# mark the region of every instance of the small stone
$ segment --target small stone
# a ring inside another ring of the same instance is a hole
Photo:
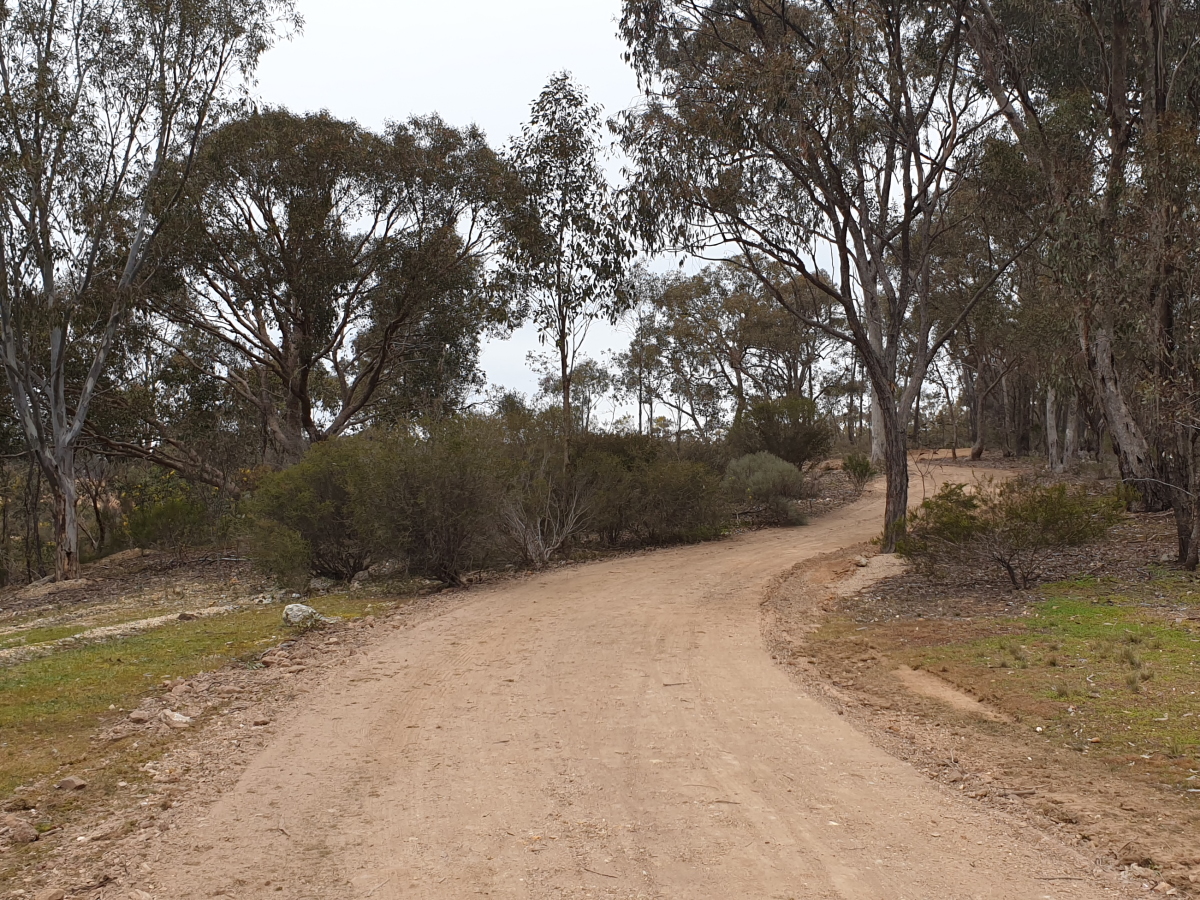
[[[27,844],[35,842],[39,836],[35,828],[24,820],[13,816],[8,816],[1,822],[7,830],[9,839],[14,843]]]
[[[193,722],[193,718],[168,709],[163,709],[159,715],[160,721],[172,728],[179,729],[188,728]]]
[[[327,591],[333,587],[334,583],[331,579],[320,577],[314,577],[310,582],[308,587],[309,593],[318,593]]]
[[[59,782],[56,787],[60,790],[69,791],[73,791],[85,789],[88,785],[88,782],[81,778],[76,776],[68,776]]]
[[[137,723],[144,723],[150,721],[154,715],[149,710],[141,709],[136,709],[130,712],[129,717],[130,721]]]
[[[124,825],[119,821],[114,821],[103,825],[99,828],[88,835],[88,841],[98,841],[109,840],[119,835],[123,831]]]
[[[860,568],[869,566],[869,559],[866,557],[861,555],[856,557],[854,561],[855,565]]]
[[[1171,890],[1172,886],[1168,882],[1162,881],[1157,884],[1153,890],[1158,893],[1166,893]]]
[[[287,605],[283,611],[283,623],[290,627],[309,628],[329,623],[333,620],[320,614],[317,610],[304,604],[294,603]]]
[[[128,894],[129,900],[153,900],[153,896],[151,894],[139,889],[135,889]]]
[[[369,580],[371,576],[369,570],[363,570],[356,573],[351,580],[354,583],[361,583]]]
[[[266,726],[271,724],[271,719],[264,717],[259,717],[254,720],[252,724],[257,727]]]
[[[2,807],[5,812],[15,812],[33,809],[36,804],[28,798],[20,796],[14,796],[5,802]]]
[[[65,892],[61,889],[46,889],[35,895],[35,900],[65,900]]]

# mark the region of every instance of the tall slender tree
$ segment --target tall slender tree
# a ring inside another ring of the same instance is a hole
[[[523,239],[512,244],[513,271],[529,302],[532,316],[543,342],[553,344],[559,365],[564,435],[564,459],[568,456],[572,423],[572,373],[591,324],[600,317],[614,322],[624,308],[623,294],[618,290],[625,264],[631,256],[602,164],[600,108],[589,101],[583,89],[566,72],[554,75],[532,106],[530,119],[512,146],[512,156],[526,191],[528,228]]]
[[[203,142],[180,216],[164,247],[163,262],[177,279],[175,290],[162,290],[154,307],[174,328],[161,328],[162,337],[199,372],[226,385],[257,411],[281,464],[298,462],[310,445],[369,423],[381,399],[398,400],[406,378],[431,380],[440,360],[465,357],[471,367],[480,334],[505,320],[504,296],[484,290],[484,259],[497,243],[505,196],[518,194],[509,170],[476,129],[458,130],[431,116],[395,124],[382,136],[322,113],[303,116],[268,109],[226,124]],[[223,353],[194,352],[205,343],[188,340],[192,333],[217,342]]]

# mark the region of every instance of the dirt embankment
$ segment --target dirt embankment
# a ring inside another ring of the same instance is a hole
[[[772,652],[810,691],[842,706],[849,718],[895,755],[911,761],[929,776],[988,807],[1016,815],[1138,885],[1184,894],[1200,888],[1200,818],[1195,713],[1200,674],[1194,667],[1200,608],[1193,605],[1189,579],[1155,567],[1171,543],[1170,522],[1137,515],[1118,528],[1108,543],[1075,551],[1054,562],[1059,576],[1083,572],[1086,578],[1033,592],[1013,593],[995,575],[954,573],[946,580],[891,571],[865,591],[831,589],[830,580],[856,569],[845,553],[799,565],[769,596],[765,634]],[[1091,640],[1091,620],[1103,639]]]

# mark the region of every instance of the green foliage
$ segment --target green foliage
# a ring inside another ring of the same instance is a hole
[[[153,548],[181,554],[193,547],[211,542],[221,536],[225,522],[225,504],[214,489],[188,482],[173,472],[153,469],[128,483],[122,493],[125,537],[132,546]]]
[[[274,578],[283,588],[298,591],[307,587],[313,567],[312,545],[297,530],[267,518],[259,518],[250,532],[250,554],[259,567]]]
[[[130,540],[134,546],[174,550],[179,553],[198,542],[205,532],[205,510],[203,505],[190,498],[175,497],[135,508],[126,519],[126,526]]]
[[[256,548],[257,558],[266,571],[295,585],[304,555],[301,547],[308,547],[308,564],[314,574],[337,579],[348,579],[369,564],[370,551],[355,527],[355,499],[351,493],[351,476],[361,470],[366,447],[362,440],[349,439],[317,444],[302,461],[288,469],[267,475],[244,507],[251,525],[251,543]]]
[[[511,404],[500,420],[505,435],[504,452],[507,463],[508,480],[500,516],[500,531],[506,548],[517,562],[535,569],[542,568],[586,527],[590,519],[593,482],[574,466],[564,467],[561,412],[554,408],[538,415],[519,404]],[[582,430],[577,420],[575,429]]]
[[[773,400],[760,400],[752,404],[734,424],[729,433],[728,442],[735,453],[746,455],[765,451],[799,468],[822,459],[828,454],[832,443],[832,431],[820,418],[815,404],[809,399],[792,395]]]
[[[765,451],[739,457],[728,464],[723,486],[736,501],[765,507],[777,522],[792,524],[804,524],[804,519],[795,506],[794,501],[803,497],[805,485],[803,473],[794,465]]]
[[[462,416],[426,422],[421,429],[374,433],[317,444],[297,466],[267,475],[245,506],[254,555],[260,566],[288,586],[300,586],[311,573],[345,580],[376,558],[402,558],[411,572],[457,586],[470,571],[508,562],[539,568],[588,533],[608,546],[640,546],[710,538],[722,532],[728,505],[718,472],[708,461],[687,458],[691,448],[650,437],[610,434],[580,436],[568,467],[561,456],[561,418],[552,412],[536,413],[513,401],[496,416]],[[779,461],[800,481],[795,468]]]
[[[687,445],[677,448],[663,440],[635,434],[591,435],[577,446],[574,468],[589,484],[589,523],[605,543],[612,545],[628,544],[641,545],[707,539],[719,534],[726,518],[726,507],[717,470],[704,461],[687,458]]]
[[[1029,478],[1016,478],[1005,482],[984,481],[971,492],[962,484],[945,484],[934,497],[927,499],[909,519],[907,536],[898,548],[900,553],[930,569],[947,562],[991,562],[1004,570],[1015,589],[1028,589],[1037,579],[1048,555],[1058,549],[1082,545],[1101,537],[1117,519],[1122,504],[1115,498],[1093,498],[1083,488],[1057,484],[1044,484]]]
[[[354,527],[380,552],[405,555],[412,570],[452,585],[461,584],[463,575],[496,559],[499,554],[499,521],[504,492],[506,465],[502,454],[504,437],[494,421],[477,415],[427,423],[424,438],[406,434],[383,435],[371,440],[369,457],[353,478],[355,501]]]
[[[869,481],[877,475],[877,471],[866,454],[855,452],[847,455],[843,460],[842,469],[849,479],[856,494],[861,495]]]

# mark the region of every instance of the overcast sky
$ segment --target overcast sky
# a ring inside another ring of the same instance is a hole
[[[621,58],[623,46],[616,35],[621,0],[454,0],[448,3],[419,0],[296,0],[306,24],[302,35],[269,51],[259,67],[257,93],[265,103],[285,106],[299,113],[324,109],[372,128],[416,114],[437,112],[450,124],[478,124],[494,146],[502,146],[528,116],[529,105],[553,73],[568,69],[609,115],[630,106],[637,97],[636,80]],[[532,394],[535,381],[525,366],[525,352],[537,348],[536,333],[526,328],[510,341],[485,347],[483,366],[491,381]],[[598,359],[603,349],[625,341],[598,323],[584,350]]]

